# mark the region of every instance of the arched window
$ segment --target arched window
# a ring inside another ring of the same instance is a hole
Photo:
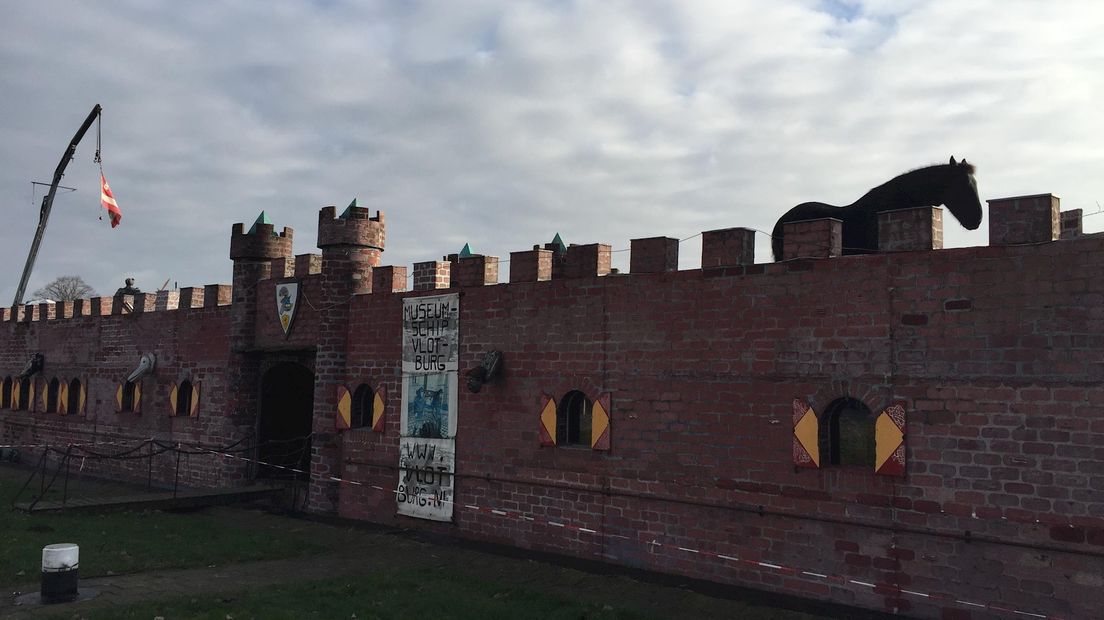
[[[557,407],[556,424],[556,444],[561,446],[570,445],[581,445],[590,446],[591,440],[591,402],[582,391],[573,390],[564,395]]]
[[[870,409],[860,400],[849,397],[837,399],[829,404],[824,414],[828,431],[828,445],[831,465],[852,465],[873,468],[875,461],[875,419]]]
[[[128,381],[126,381],[123,386],[122,392],[121,409],[124,412],[131,412],[135,411],[135,383]]]
[[[373,419],[373,413],[374,391],[368,384],[360,384],[353,393],[352,401],[351,418],[350,428],[355,428],[371,426]]]
[[[56,377],[50,380],[47,388],[46,403],[46,407],[45,411],[48,413],[56,413],[58,410],[58,403],[59,381]]]
[[[19,385],[19,400],[17,404],[19,410],[28,410],[31,400],[34,396],[31,392],[31,381],[29,377],[20,380]]]
[[[192,395],[193,387],[190,381],[184,379],[177,388],[176,406],[174,413],[175,416],[186,417],[190,415],[192,400]]]
[[[12,379],[10,376],[6,376],[3,381],[2,389],[2,393],[0,393],[0,408],[4,408],[7,409],[12,408]]]
[[[81,410],[81,392],[82,386],[79,378],[74,378],[69,382],[68,393],[67,412],[71,415],[79,415],[83,413]]]

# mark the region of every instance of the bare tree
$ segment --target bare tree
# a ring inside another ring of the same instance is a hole
[[[37,290],[33,294],[37,299],[50,299],[56,301],[68,301],[93,296],[96,292],[79,276],[68,275],[58,277],[52,282]]]

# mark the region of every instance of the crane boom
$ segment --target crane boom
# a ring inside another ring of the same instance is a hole
[[[44,233],[55,195],[68,163],[73,157],[77,146],[93,123],[99,116],[101,112],[101,106],[97,103],[84,121],[69,144],[55,171],[49,191],[43,198],[39,220],[29,253],[13,303],[13,308],[22,304],[23,297]]]

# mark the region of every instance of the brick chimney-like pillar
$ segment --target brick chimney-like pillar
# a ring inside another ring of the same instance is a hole
[[[878,212],[878,250],[884,252],[915,251],[943,249],[943,208],[926,206],[922,207]]]
[[[1060,237],[1060,199],[1052,194],[1035,195],[988,200],[989,208],[989,227],[990,245],[1011,245],[1054,241]]]
[[[630,241],[630,273],[658,273],[678,270],[679,240],[674,238],[660,237],[634,239]]]
[[[783,260],[787,260],[799,258],[823,258],[836,257],[842,255],[842,221],[834,218],[822,218],[818,219],[784,223],[783,228]]]
[[[755,236],[755,231],[747,228],[729,228],[702,232],[702,255],[701,264],[702,268],[719,267],[754,264]]]

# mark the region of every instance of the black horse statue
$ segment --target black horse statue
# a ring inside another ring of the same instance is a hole
[[[948,164],[930,166],[905,173],[869,191],[857,201],[847,206],[839,207],[817,202],[802,203],[792,208],[779,219],[772,232],[772,248],[775,261],[783,260],[783,224],[792,222],[824,218],[834,218],[842,221],[842,237],[843,255],[878,252],[878,212],[916,207],[945,205],[960,223],[969,230],[978,229],[982,219],[982,210],[974,177],[975,167],[964,160],[957,162],[952,155]]]

